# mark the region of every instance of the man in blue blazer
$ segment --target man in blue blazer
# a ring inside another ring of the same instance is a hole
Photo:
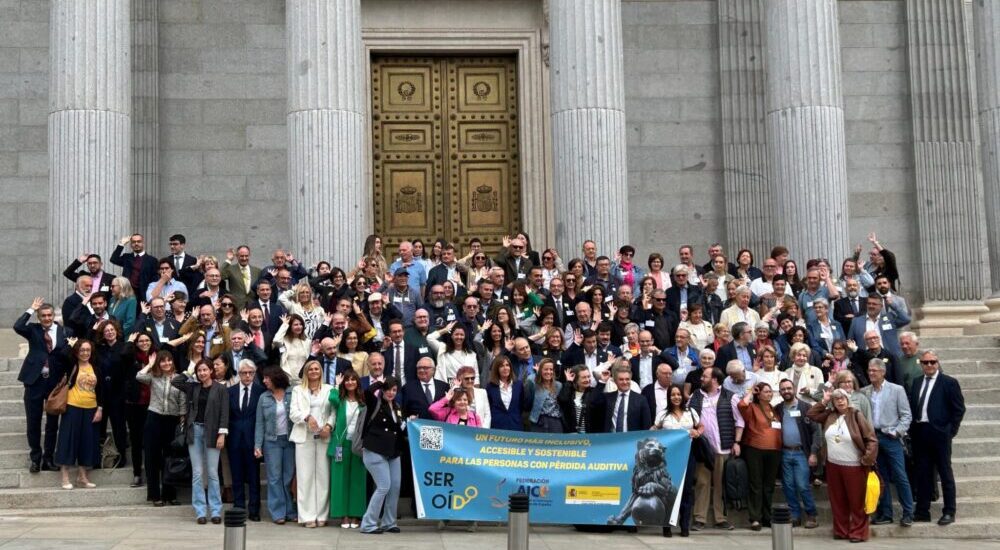
[[[890,353],[898,357],[902,354],[897,333],[899,329],[909,324],[911,320],[904,307],[890,296],[885,301],[887,308],[883,309],[883,300],[877,296],[870,295],[866,301],[866,315],[853,318],[847,337],[854,340],[858,347],[863,349],[865,345],[864,335],[867,330],[878,330],[884,348]]]
[[[630,367],[621,366],[613,369],[612,376],[618,391],[603,393],[604,419],[603,431],[608,433],[619,432],[648,430],[652,424],[651,413],[647,401],[640,393],[631,391],[632,376]]]
[[[954,522],[956,511],[956,489],[951,461],[952,439],[957,435],[966,410],[961,389],[957,380],[940,372],[939,358],[934,351],[928,350],[921,354],[920,363],[924,376],[914,381],[909,391],[909,397],[913,421],[910,430],[913,449],[916,502],[913,518],[915,522],[929,522],[934,469],[939,473],[943,498],[942,515],[937,524],[944,526]]]
[[[259,465],[254,454],[254,441],[257,403],[265,388],[256,381],[256,369],[250,360],[237,366],[240,383],[229,388],[229,434],[226,440],[230,469],[232,474],[233,506],[247,510],[250,521],[260,521],[260,507],[261,503]],[[244,488],[249,485],[249,504]]]
[[[59,468],[52,462],[57,438],[59,417],[55,415],[45,415],[45,431],[44,452],[41,443],[41,429],[44,401],[55,386],[63,368],[58,361],[58,349],[66,345],[66,330],[54,322],[54,307],[38,297],[33,300],[30,307],[18,318],[13,327],[16,333],[28,341],[29,348],[17,378],[24,386],[23,398],[27,425],[27,437],[30,450],[30,473],[38,473],[41,469],[58,472]],[[30,316],[37,313],[39,323],[29,323]]]
[[[155,282],[158,278],[158,259],[145,252],[144,237],[137,233],[127,237],[122,238],[110,257],[110,263],[122,267],[122,275],[129,280],[136,296],[143,296],[150,283]],[[131,253],[123,253],[125,244],[130,244]]]

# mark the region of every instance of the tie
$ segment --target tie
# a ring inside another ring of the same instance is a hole
[[[262,334],[260,330],[256,330],[258,331],[254,331],[254,341],[259,349],[264,349],[264,342]]]
[[[248,265],[247,267],[243,267],[242,272],[244,288],[245,292],[249,292],[250,286],[250,273]]]
[[[402,362],[402,344],[396,344],[395,349],[394,362],[395,372],[397,376],[401,373],[403,369]]]
[[[46,375],[49,369],[48,360],[49,354],[51,354],[53,347],[53,343],[50,332],[47,328],[43,334],[44,341],[46,346],[46,355],[42,367],[42,373]]]
[[[926,422],[927,420],[926,416],[924,412],[924,407],[926,402],[928,390],[931,381],[931,377],[925,375],[925,381],[918,399],[918,406],[917,408],[918,418],[922,421]]]
[[[429,383],[424,383],[424,392],[428,403],[433,403],[433,395]]]
[[[269,321],[269,313],[268,304],[266,301],[262,304],[263,310],[263,324],[265,329],[268,329]]]
[[[616,415],[616,421],[615,432],[624,432],[625,418],[625,409],[626,393],[619,393],[618,405]]]
[[[174,255],[175,265],[175,271],[179,273],[182,267],[182,256],[178,255]]]
[[[858,302],[857,298],[855,298],[851,301],[853,313],[856,315],[859,311]]]
[[[249,387],[244,386],[244,390],[241,405],[241,411],[246,411],[249,403]]]

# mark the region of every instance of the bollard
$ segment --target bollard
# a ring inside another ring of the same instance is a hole
[[[772,550],[794,550],[793,535],[790,510],[787,505],[773,505],[771,517],[772,545]]]
[[[528,550],[529,517],[529,498],[527,494],[521,493],[510,494],[509,501],[508,536],[507,550]]]
[[[247,513],[244,509],[229,509],[224,512],[224,550],[245,550],[246,544],[246,525]]]

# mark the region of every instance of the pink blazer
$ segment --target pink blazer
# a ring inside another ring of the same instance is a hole
[[[446,398],[441,398],[429,407],[429,412],[432,417],[439,421],[443,421],[450,424],[458,424],[460,417],[458,412],[449,406]],[[471,427],[481,427],[481,422],[479,417],[470,407],[467,413],[467,425]]]

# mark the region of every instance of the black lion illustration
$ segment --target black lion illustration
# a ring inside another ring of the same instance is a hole
[[[658,441],[652,438],[647,438],[637,442],[637,447],[631,485],[632,494],[618,515],[609,517],[608,525],[622,525],[630,515],[636,526],[645,525],[667,526],[677,496],[677,492],[666,469],[666,448]]]

